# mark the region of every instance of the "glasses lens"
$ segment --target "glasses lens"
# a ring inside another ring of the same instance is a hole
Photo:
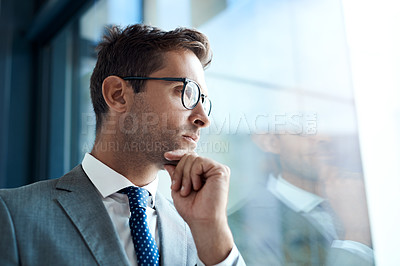
[[[202,103],[203,107],[204,110],[207,115],[209,116],[211,112],[211,101],[206,97],[202,98],[204,99]]]
[[[193,109],[197,104],[199,100],[200,95],[200,91],[197,85],[194,83],[190,81],[186,84],[186,85],[184,93],[182,97],[184,106],[189,109]]]

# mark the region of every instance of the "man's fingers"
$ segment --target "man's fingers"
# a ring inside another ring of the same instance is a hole
[[[196,158],[196,156],[192,155],[186,155],[184,159],[186,160],[182,163],[183,170],[182,168],[182,179],[181,196],[185,197],[185,196],[189,195],[192,189],[192,184],[191,169]]]
[[[194,161],[192,168],[191,166],[190,176],[192,181],[194,191],[199,191],[203,184],[202,180],[203,168],[203,164],[202,159],[201,157],[197,157]]]
[[[176,167],[170,166],[165,166],[166,170],[170,173],[172,181],[171,189],[176,192],[180,191],[179,192],[182,197],[186,197],[193,191],[198,191],[202,188],[204,184],[203,179],[208,178],[212,176],[223,175],[229,175],[229,171],[224,168],[227,168],[207,158],[201,157],[194,153],[187,153],[181,156],[182,150],[174,150],[176,151],[171,151],[164,154],[165,158],[169,160],[175,160],[179,158],[180,160]]]
[[[183,174],[183,170],[185,163],[187,159],[187,156],[183,156],[180,161],[176,167],[174,171],[174,173],[172,177],[172,187],[171,185],[172,190],[177,191],[181,189],[182,185]]]

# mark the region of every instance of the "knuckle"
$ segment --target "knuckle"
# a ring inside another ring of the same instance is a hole
[[[222,177],[226,175],[225,174],[223,170],[218,170],[216,173],[217,175]]]
[[[230,167],[225,165],[224,166],[225,170],[228,176],[229,174],[230,176],[231,171]]]
[[[203,159],[201,156],[200,156],[196,156],[195,160],[194,158],[194,163],[199,163],[204,160]]]
[[[218,175],[222,178],[224,178],[228,180],[229,180],[230,176],[230,168],[228,166],[220,164],[218,170],[216,171],[217,175]]]

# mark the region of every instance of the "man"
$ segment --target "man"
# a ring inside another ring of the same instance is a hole
[[[193,151],[199,138],[200,130],[210,124],[208,116],[211,108],[204,76],[204,68],[211,62],[211,54],[207,37],[195,30],[180,28],[167,32],[146,25],[135,25],[122,29],[113,26],[98,47],[98,60],[91,79],[91,96],[96,117],[96,138],[92,153],[86,154],[83,163],[59,179],[45,181],[24,187],[0,191],[0,265],[158,265],[194,265],[203,263],[207,265],[221,263],[229,265],[244,264],[236,248],[227,222],[226,211],[229,181],[229,168],[207,158],[200,157]],[[171,192],[175,207],[157,191],[157,172],[165,168],[169,172],[172,181]]]
[[[347,153],[343,153],[343,140],[322,134],[310,135],[285,134],[270,134],[254,135],[253,140],[268,156],[271,173],[266,182],[254,189],[245,207],[228,216],[237,245],[248,265],[373,265],[374,262],[369,228],[368,215],[362,175],[356,167],[356,162],[351,165],[347,162],[352,156],[358,156],[350,149],[346,149]]]

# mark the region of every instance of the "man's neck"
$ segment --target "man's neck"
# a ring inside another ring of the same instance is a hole
[[[90,154],[112,169],[125,177],[137,186],[144,186],[148,184],[153,181],[156,177],[157,173],[160,169],[156,165],[149,163],[147,163],[142,154],[138,153],[137,154],[131,153],[127,154],[122,152],[118,149],[104,148],[100,149],[93,148]],[[106,144],[96,140],[95,147],[106,147]]]
[[[311,193],[316,194],[317,194],[318,190],[317,185],[318,185],[316,181],[311,179],[302,177],[297,175],[290,172],[285,172],[285,171],[281,173],[282,177],[282,178],[293,185]]]

